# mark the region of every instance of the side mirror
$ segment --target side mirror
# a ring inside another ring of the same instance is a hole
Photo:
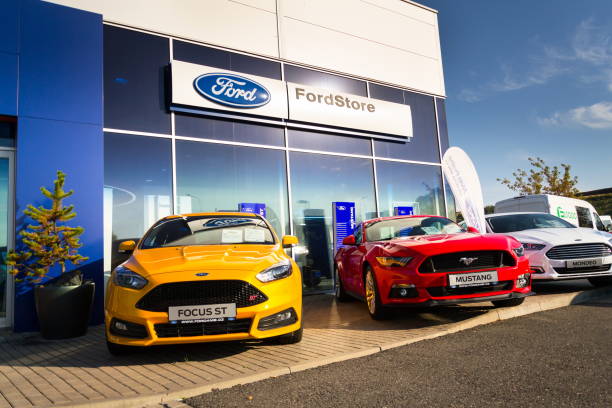
[[[345,237],[342,242],[343,245],[354,245],[356,244],[356,240],[354,235],[350,235],[346,237]]]
[[[294,236],[287,235],[282,237],[282,244],[283,248],[288,248],[298,244],[299,243],[298,238]]]
[[[134,251],[136,246],[136,242],[132,240],[127,240],[129,241],[124,241],[120,243],[118,248],[118,252],[124,254],[130,254]]]
[[[480,233],[479,230],[474,227],[470,226],[467,227],[467,232],[472,233],[478,234]]]

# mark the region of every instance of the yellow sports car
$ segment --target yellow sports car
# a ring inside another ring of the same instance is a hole
[[[105,306],[106,333],[108,349],[113,354],[125,353],[135,346],[143,346],[233,340],[274,338],[283,344],[300,342],[302,335],[302,283],[300,270],[294,261],[285,253],[284,248],[297,244],[297,237],[285,236],[280,241],[270,224],[261,216],[248,213],[221,212],[167,216],[155,223],[137,244],[133,241],[122,242],[119,247],[120,252],[131,253],[131,257],[114,270],[108,284]]]

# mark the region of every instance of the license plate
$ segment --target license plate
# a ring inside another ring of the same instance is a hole
[[[449,274],[449,286],[459,286],[463,287],[468,286],[480,286],[487,285],[494,282],[498,282],[498,275],[497,271],[488,271],[484,272],[465,273],[459,274]]]
[[[173,306],[169,307],[168,313],[170,321],[219,321],[228,318],[234,318],[236,315],[236,306],[235,302],[230,304],[195,305],[191,306]]]
[[[566,261],[566,264],[567,268],[583,268],[601,266],[603,265],[603,258],[592,258],[588,259],[580,259],[570,260]]]

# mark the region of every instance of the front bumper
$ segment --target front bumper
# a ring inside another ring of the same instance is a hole
[[[150,280],[149,290],[137,291],[116,286],[111,283],[108,288],[105,310],[106,334],[107,340],[113,343],[130,346],[147,346],[255,339],[262,339],[290,333],[301,328],[302,310],[301,279],[299,270],[295,271],[287,278],[263,284],[256,281],[244,279],[244,276],[233,276],[226,274],[222,279],[231,279],[244,280],[254,285],[266,295],[269,300],[253,306],[237,308],[236,312],[235,323],[242,323],[238,332],[232,332],[225,334],[210,334],[194,335],[187,330],[175,329],[175,324],[169,321],[167,312],[155,312],[138,309],[135,305],[139,299],[156,286],[163,283],[181,281],[176,278],[166,281],[164,277],[160,277],[155,281]],[[264,318],[291,308],[295,311],[297,321],[281,327],[264,330],[258,329],[259,321]],[[144,326],[146,330],[146,338],[133,338],[117,335],[115,330],[111,330],[110,326],[113,319]],[[246,319],[251,321],[246,323]]]
[[[533,280],[562,280],[579,279],[602,276],[612,276],[612,256],[606,258],[603,264],[609,267],[604,270],[589,270],[587,269],[574,272],[566,268],[567,260],[553,260],[548,258],[545,254],[550,248],[547,247],[543,250],[533,253],[527,253],[531,267],[531,271]]]
[[[374,268],[379,291],[383,305],[392,307],[396,306],[400,307],[411,306],[419,307],[456,304],[520,298],[532,295],[530,280],[527,286],[521,288],[516,286],[518,276],[529,272],[529,265],[525,257],[518,261],[516,266],[496,268],[498,281],[492,283],[488,286],[456,287],[449,286],[449,275],[457,273],[487,272],[492,269],[474,270],[459,272],[421,273],[413,269],[403,271],[379,266]],[[392,289],[401,285],[409,285],[413,288],[409,297],[399,298],[393,294]]]

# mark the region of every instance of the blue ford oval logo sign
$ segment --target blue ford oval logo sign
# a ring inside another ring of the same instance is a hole
[[[199,76],[195,79],[194,84],[195,89],[203,96],[207,99],[219,104],[236,108],[253,108],[260,107],[268,103],[271,98],[270,92],[262,85],[252,80],[238,75],[226,73],[210,73]]]
[[[203,277],[208,275],[208,273],[196,273],[196,276]]]

